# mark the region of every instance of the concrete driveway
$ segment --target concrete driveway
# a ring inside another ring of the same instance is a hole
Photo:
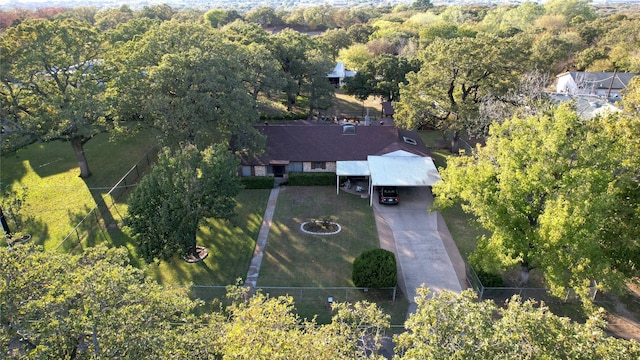
[[[400,287],[410,303],[409,313],[414,312],[416,307],[415,301],[416,289],[423,285],[429,288],[434,292],[445,290],[461,292],[466,286],[464,263],[440,213],[428,213],[433,200],[431,193],[428,188],[414,187],[403,188],[398,188],[400,201],[398,205],[380,205],[374,198],[374,210],[381,247],[395,253],[398,264],[398,278]]]

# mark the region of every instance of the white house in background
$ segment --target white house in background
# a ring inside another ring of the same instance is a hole
[[[328,74],[327,77],[332,84],[337,87],[341,87],[344,86],[344,82],[345,78],[355,76],[356,72],[355,71],[347,70],[343,62],[338,62],[331,73]]]
[[[556,76],[557,80],[556,92],[560,94],[577,95],[592,95],[609,98],[621,97],[620,92],[628,86],[632,78],[638,74],[632,73],[606,72],[566,72]]]

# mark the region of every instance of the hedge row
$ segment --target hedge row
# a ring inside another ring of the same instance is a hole
[[[249,176],[247,177],[241,177],[240,180],[243,185],[245,189],[270,189],[274,187],[274,176]]]
[[[335,185],[336,181],[336,174],[333,172],[320,172],[316,173],[300,172],[293,172],[288,174],[288,184],[291,186],[320,186]]]

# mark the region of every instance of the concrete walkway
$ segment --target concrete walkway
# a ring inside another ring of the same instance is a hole
[[[440,214],[427,212],[433,201],[430,191],[426,188],[415,188],[399,188],[400,202],[397,206],[380,205],[374,202],[374,211],[381,247],[395,253],[398,261],[399,285],[404,294],[410,302],[409,313],[415,312],[416,306],[415,299],[416,289],[423,285],[436,293],[443,290],[459,292],[467,286],[464,274],[464,263]]]
[[[256,286],[262,261],[273,216],[275,210],[280,187],[272,188],[268,201],[263,219],[254,250],[254,253],[249,267],[244,285],[250,287],[249,294],[253,294]]]

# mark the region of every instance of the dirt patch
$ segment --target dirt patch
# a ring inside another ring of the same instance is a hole
[[[640,279],[635,278],[628,283],[626,291],[622,295],[610,294],[603,294],[596,300],[598,305],[604,307],[607,311],[606,319],[608,323],[607,331],[614,336],[627,339],[634,339],[640,342]]]

